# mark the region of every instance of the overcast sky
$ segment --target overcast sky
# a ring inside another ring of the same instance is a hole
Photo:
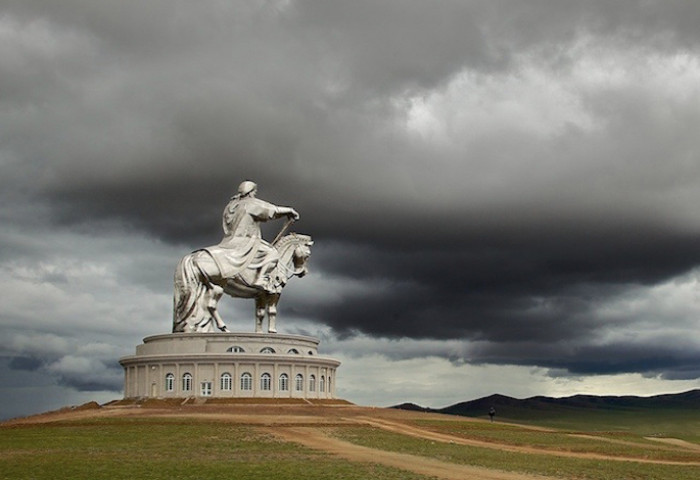
[[[313,236],[312,273],[287,285],[280,306],[279,331],[320,336],[322,352],[343,361],[337,380],[338,395],[359,404],[384,406],[408,400],[435,408],[486,395],[655,394],[700,388],[700,3],[684,0],[341,1],[99,0],[0,0],[0,385],[2,418],[88,401],[120,398],[123,378],[117,358],[131,354],[144,336],[171,331],[173,268],[184,254],[221,240],[221,211],[242,180],[255,180],[262,199],[296,208],[302,216],[293,229]],[[232,330],[253,331],[252,301],[224,298],[219,309]],[[282,225],[278,221],[264,231],[272,238]]]

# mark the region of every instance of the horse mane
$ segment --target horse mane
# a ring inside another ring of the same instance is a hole
[[[305,243],[311,241],[311,236],[307,235],[295,233],[290,233],[281,238],[274,246],[280,252],[286,249],[291,242],[298,243]]]

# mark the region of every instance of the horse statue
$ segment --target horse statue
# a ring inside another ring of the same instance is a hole
[[[244,268],[234,275],[229,277],[222,275],[222,269],[217,259],[220,253],[221,247],[215,246],[197,250],[183,257],[176,268],[174,283],[173,332],[213,332],[215,326],[224,333],[229,331],[217,311],[217,304],[223,293],[239,298],[255,298],[256,333],[262,333],[264,317],[268,317],[268,333],[276,333],[277,307],[282,289],[292,276],[302,277],[308,272],[306,262],[310,256],[313,242],[310,236],[291,232],[272,243],[279,256],[276,265],[269,272],[271,286],[266,289],[259,288],[255,283],[257,272],[249,268]]]

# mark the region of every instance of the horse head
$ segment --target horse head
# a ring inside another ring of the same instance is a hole
[[[293,261],[295,272],[294,274],[300,277],[305,276],[308,272],[308,268],[306,264],[311,254],[310,246],[313,245],[313,241],[309,241],[309,242],[299,245],[294,249],[293,257]]]
[[[277,265],[287,271],[285,277],[297,276],[302,277],[308,272],[307,262],[311,254],[311,247],[313,242],[310,236],[296,233],[290,233],[282,238],[275,246],[280,254],[280,263]]]

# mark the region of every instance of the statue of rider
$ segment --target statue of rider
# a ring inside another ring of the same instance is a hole
[[[270,278],[270,273],[275,267],[279,259],[279,255],[276,248],[262,238],[260,223],[287,216],[290,220],[299,220],[299,214],[291,207],[277,206],[257,198],[257,186],[254,182],[247,180],[242,182],[238,188],[238,193],[232,197],[223,212],[223,223],[224,237],[218,246],[222,248],[225,253],[226,262],[217,262],[224,278],[229,278],[246,269],[252,269],[256,271],[255,279],[250,286],[271,293],[277,293],[278,288],[275,284],[275,279]]]

